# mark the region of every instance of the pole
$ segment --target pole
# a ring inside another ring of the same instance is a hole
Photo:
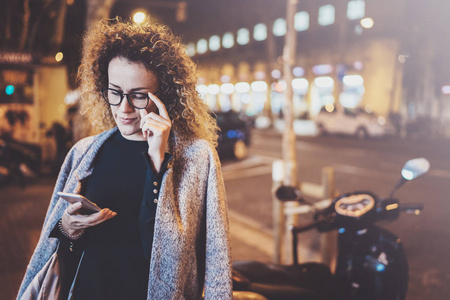
[[[284,121],[284,128],[282,146],[284,169],[284,173],[285,175],[283,179],[284,184],[290,186],[298,186],[297,169],[296,146],[296,138],[293,126],[294,117],[293,100],[293,92],[292,83],[293,77],[292,70],[295,59],[296,33],[294,27],[294,19],[297,8],[298,0],[288,0],[286,11],[286,17],[287,29],[283,54],[284,68],[283,66],[284,79],[286,82],[286,96],[283,109]],[[285,216],[285,226],[293,225],[297,225],[297,217],[294,215]],[[285,263],[289,263],[292,258],[291,247],[284,247],[284,257]],[[284,211],[284,207],[290,207],[297,206],[297,203],[282,203],[280,208]],[[285,235],[285,245],[288,245],[292,243],[292,235]],[[285,227],[283,233],[289,232]]]
[[[272,209],[274,244],[274,248],[272,262],[280,264],[282,262],[283,242],[283,238],[285,234],[285,229],[286,223],[284,211],[284,203],[278,200],[275,194],[276,189],[281,186],[284,178],[285,169],[284,164],[282,160],[274,160],[272,167],[272,203],[273,211]]]
[[[284,185],[298,185],[297,174],[296,152],[295,141],[295,134],[293,128],[294,115],[293,110],[293,93],[292,82],[293,78],[292,69],[295,59],[296,33],[294,27],[294,18],[297,6],[298,0],[288,0],[287,9],[287,16],[286,20],[287,26],[287,30],[283,54],[284,68],[284,79],[286,82],[286,96],[283,111],[285,127],[284,129],[282,147],[283,155],[283,159],[285,166],[285,172]]]
[[[343,78],[347,70],[345,69],[347,68],[345,59],[344,50],[346,45],[346,41],[347,21],[344,16],[340,16],[338,20],[338,36],[337,53],[338,53],[336,66],[338,66],[334,73],[335,82],[333,94],[334,96],[334,106],[338,109],[342,109],[342,106],[340,102],[340,95],[343,91]]]
[[[331,270],[334,271],[336,263],[337,236],[336,231],[332,231],[321,234],[321,252],[322,262],[330,267]],[[334,169],[331,167],[324,167],[322,170],[322,179],[323,195],[323,199],[333,199],[335,195],[335,188]]]

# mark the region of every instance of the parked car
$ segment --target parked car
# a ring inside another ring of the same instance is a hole
[[[218,153],[221,158],[230,157],[240,160],[248,156],[248,149],[250,141],[250,121],[243,118],[236,112],[230,110],[226,112],[215,112],[211,114],[216,118],[219,129],[220,127],[218,146]]]
[[[0,186],[6,185],[10,183],[14,180],[17,180],[20,185],[24,186],[26,177],[35,177],[40,173],[41,167],[41,149],[39,145],[21,142],[15,140],[8,136],[0,136]]]
[[[332,111],[328,111],[323,107],[316,118],[315,122],[317,129],[319,135],[332,134],[336,134],[351,135],[361,139],[372,137],[382,137],[394,134],[396,129],[383,117],[378,116],[373,113],[368,113],[361,109],[353,109],[343,108],[338,109],[334,108]]]

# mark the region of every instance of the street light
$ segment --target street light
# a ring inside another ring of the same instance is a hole
[[[140,12],[136,12],[133,16],[133,20],[136,24],[140,24],[144,22],[146,18],[146,14],[144,12],[138,11]]]
[[[58,62],[60,62],[63,58],[63,54],[62,52],[58,52],[55,56],[55,60]]]
[[[374,25],[374,20],[371,18],[365,18],[361,20],[360,23],[363,28],[369,29],[373,27]]]

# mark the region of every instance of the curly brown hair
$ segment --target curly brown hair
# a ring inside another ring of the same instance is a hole
[[[116,57],[121,57],[133,62],[141,62],[148,70],[153,71],[160,83],[159,96],[166,107],[172,122],[172,130],[170,140],[171,146],[197,138],[205,139],[217,146],[217,133],[218,129],[215,119],[210,115],[208,106],[201,100],[196,89],[196,66],[187,55],[184,47],[179,38],[175,36],[167,26],[148,22],[140,24],[135,24],[114,19],[101,21],[87,32],[84,41],[83,56],[78,75],[81,84],[82,100],[82,113],[87,115],[95,132],[103,131],[114,127],[115,123],[109,105],[102,99],[101,90],[108,86],[108,67],[111,60]]]

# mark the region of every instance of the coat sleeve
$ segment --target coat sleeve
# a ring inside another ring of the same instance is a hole
[[[59,197],[55,193],[62,190],[66,183],[70,173],[73,168],[75,148],[72,148],[67,155],[59,173],[52,196],[46,215],[40,237],[38,243],[29,263],[18,293],[17,299],[19,299],[33,279],[45,264],[50,257],[54,250],[50,243],[49,234],[54,226],[51,222],[50,217],[53,213]]]
[[[231,249],[227,209],[226,196],[219,158],[215,149],[211,149],[209,165],[208,183],[206,201],[206,250],[205,273],[205,299],[232,299],[231,261]]]

